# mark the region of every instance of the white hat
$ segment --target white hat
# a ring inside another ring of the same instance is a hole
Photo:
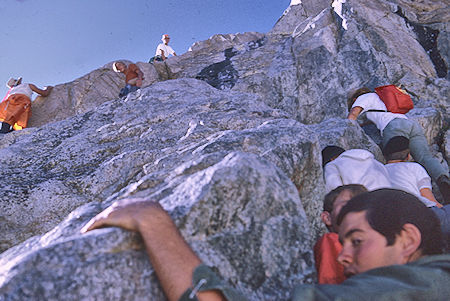
[[[15,86],[20,82],[22,78],[20,77],[17,79],[11,78],[7,81],[6,86],[10,88],[14,87]]]
[[[163,41],[167,38],[171,39],[169,38],[171,37],[167,34],[163,34],[161,40]]]
[[[121,63],[123,62],[117,61],[113,63],[113,70],[116,72],[120,72],[120,70],[119,70],[116,65],[117,63]]]

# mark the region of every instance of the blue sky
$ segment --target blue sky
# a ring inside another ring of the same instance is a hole
[[[111,61],[121,59],[146,62],[153,55],[163,33],[168,33],[171,37],[170,44],[179,55],[187,51],[192,43],[207,39],[214,34],[223,33],[233,33],[251,31],[268,32],[290,4],[290,0],[170,0],[163,1],[143,0],[0,0],[0,97],[3,98],[7,91],[5,84],[9,77],[23,76],[25,82],[34,83],[40,87],[70,82]]]

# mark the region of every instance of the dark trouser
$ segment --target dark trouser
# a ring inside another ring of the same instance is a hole
[[[1,124],[0,133],[9,133],[9,132],[13,131],[13,127],[9,124],[5,122],[2,122]]]
[[[119,97],[121,97],[125,96],[130,93],[133,92],[137,91],[140,88],[136,86],[133,86],[128,84],[122,89],[121,90],[119,94]]]
[[[161,55],[159,55],[152,57],[149,61],[149,63],[153,63],[155,61],[164,61]]]

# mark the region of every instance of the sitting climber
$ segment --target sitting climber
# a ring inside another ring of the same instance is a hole
[[[429,208],[437,215],[441,223],[442,230],[447,240],[450,238],[450,205],[442,206],[435,198],[432,189],[431,179],[424,168],[420,164],[413,162],[407,162],[410,160],[409,143],[409,139],[402,136],[395,136],[389,140],[383,149],[383,153],[387,161],[386,168],[393,188],[409,192],[417,197]]]
[[[7,133],[16,130],[20,130],[27,127],[29,118],[31,115],[31,101],[33,92],[45,97],[49,95],[53,87],[48,85],[45,90],[39,89],[36,85],[28,83],[22,83],[22,77],[17,79],[11,78],[7,83],[7,85],[10,89],[6,98],[0,105],[0,121],[2,122],[1,126],[0,133]]]
[[[324,199],[323,210],[320,217],[330,232],[324,234],[316,243],[314,247],[314,255],[318,281],[319,284],[338,284],[342,282],[347,278],[344,275],[344,266],[337,261],[338,256],[342,249],[342,246],[339,241],[338,233],[339,227],[336,220],[342,208],[350,199],[359,194],[366,192],[368,191],[364,186],[357,184],[348,184],[350,185],[339,186],[327,194]]]
[[[409,148],[413,159],[422,165],[436,182],[443,197],[446,202],[450,202],[450,180],[447,172],[437,159],[434,158],[430,152],[427,141],[423,133],[421,126],[416,122],[409,119],[403,114],[387,112],[386,106],[376,93],[364,87],[357,90],[349,97],[348,102],[349,113],[347,118],[351,120],[356,120],[361,113],[366,113],[367,119],[374,123],[380,131],[382,136],[382,145],[384,146],[393,136],[404,136],[409,139]]]
[[[335,300],[363,300],[369,298],[373,300],[446,300],[450,294],[450,254],[442,255],[442,234],[437,217],[414,196],[402,191],[390,189],[381,189],[375,191],[363,193],[351,199],[341,210],[337,218],[339,229],[339,239],[344,247],[337,258],[343,266],[345,275],[351,278],[338,285],[298,285],[291,296],[291,300]],[[209,267],[205,266],[183,238],[169,215],[158,203],[141,199],[122,199],[103,211],[82,228],[82,232],[109,226],[121,227],[141,234],[152,265],[168,300],[242,300],[247,300],[217,276]]]
[[[163,43],[160,43],[157,47],[156,51],[155,56],[150,59],[148,63],[152,63],[156,60],[157,61],[164,61],[170,56],[168,55],[176,56],[176,54],[172,47],[168,45],[170,38],[168,34],[163,34],[161,39]]]
[[[322,151],[322,159],[324,170],[324,176],[327,193],[339,186],[350,184],[360,184],[366,187],[369,191],[381,188],[387,188],[391,187],[386,170],[383,164],[375,159],[372,153],[366,150],[360,149],[353,149],[345,151],[343,148],[336,146],[327,146]]]
[[[123,97],[132,92],[134,92],[141,88],[144,77],[142,72],[137,65],[132,63],[127,66],[125,63],[118,61],[113,63],[113,70],[116,72],[125,74],[125,82],[126,84],[124,88],[122,88],[119,94],[119,97]]]

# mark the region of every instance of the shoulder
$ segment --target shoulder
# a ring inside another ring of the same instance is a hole
[[[139,67],[135,64],[133,63],[129,65],[128,68],[130,70],[134,71],[139,70]]]
[[[450,293],[450,256],[449,254],[442,255],[426,256],[413,263],[401,265],[395,265],[374,269],[364,273],[356,275],[348,279],[339,285],[301,285],[297,286],[291,300],[333,300],[337,299],[348,300],[367,300],[369,295],[371,300],[447,300]]]
[[[352,108],[358,106],[364,108],[368,107],[369,106],[378,104],[382,102],[376,93],[367,93],[358,97],[355,101],[352,107]]]

